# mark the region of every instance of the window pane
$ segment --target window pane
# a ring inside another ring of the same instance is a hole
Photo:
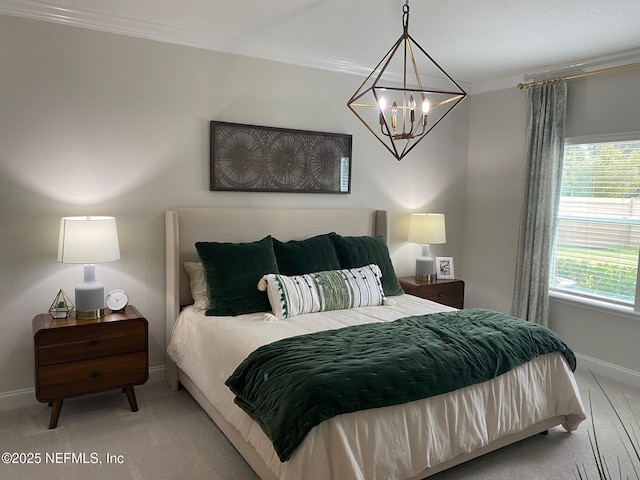
[[[635,301],[635,296],[640,238],[640,141],[585,143],[565,146],[561,195],[558,214],[558,223],[552,260],[552,274],[551,289],[612,302],[633,305]]]

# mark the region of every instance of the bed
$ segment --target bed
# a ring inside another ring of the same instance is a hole
[[[253,242],[269,234],[282,241],[300,240],[331,232],[344,236],[380,236],[388,240],[387,212],[367,209],[277,209],[210,208],[180,208],[166,212],[166,281],[167,381],[172,390],[184,386],[207,413],[262,480],[318,479],[363,480],[389,479],[412,480],[422,479],[486,453],[560,425],[571,432],[586,418],[572,371],[559,352],[542,355],[491,380],[448,393],[406,403],[339,415],[313,428],[287,461],[280,460],[271,442],[259,425],[234,402],[234,396],[224,383],[246,356],[259,347],[287,337],[347,326],[391,321],[409,316],[456,310],[449,307],[408,295],[393,296],[393,305],[367,306],[345,310],[310,313],[278,321],[266,321],[264,313],[211,317],[194,308],[189,277],[184,268],[185,262],[198,262],[195,242]]]

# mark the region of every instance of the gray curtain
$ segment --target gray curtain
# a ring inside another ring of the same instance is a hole
[[[517,317],[544,325],[548,324],[549,290],[549,263],[556,221],[560,190],[566,118],[566,101],[567,89],[566,80],[528,88],[525,160],[525,185],[521,215],[518,251],[512,309],[512,314]]]

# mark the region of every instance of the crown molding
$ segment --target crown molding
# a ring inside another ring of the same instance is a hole
[[[471,95],[495,91],[504,90],[511,88],[515,89],[518,83],[522,83],[524,73],[520,73],[502,77],[473,83],[470,92]]]
[[[483,93],[511,88],[517,88],[517,84],[561,77],[579,73],[587,73],[597,70],[626,65],[640,62],[640,48],[636,48],[601,56],[593,57],[572,63],[558,64],[544,68],[535,72],[524,72],[482,82],[474,82],[471,94]]]
[[[35,0],[0,0],[0,14],[52,22],[106,32],[192,47],[251,57],[365,77],[371,72],[372,66],[363,63],[326,55],[316,55],[312,57],[303,54],[271,48],[237,39],[209,33],[149,22],[54,5]],[[536,73],[521,72],[484,81],[470,82],[456,81],[467,93],[472,94],[515,88],[520,83],[536,79],[556,77],[569,70],[586,72],[630,63],[640,62],[640,48],[603,56],[591,58],[569,64],[554,65]],[[437,85],[438,79],[424,79]]]
[[[229,37],[149,22],[47,4],[36,0],[0,0],[0,14],[15,16],[57,23],[106,32],[198,48],[280,62],[284,63],[365,77],[371,72],[372,66],[342,58],[325,55],[317,55],[311,56],[294,52],[268,48],[260,45]],[[435,86],[448,86],[448,83],[442,83],[442,79],[436,77],[423,79]],[[467,91],[472,87],[470,83],[457,82]],[[397,78],[400,82],[402,77],[398,73]]]
[[[336,57],[316,55],[312,59],[308,56],[266,47],[234,38],[177,27],[71,8],[52,5],[35,0],[0,0],[0,14],[20,17],[57,23],[106,32],[192,47],[269,60],[303,66],[359,75],[368,75],[370,69],[362,65]]]
[[[89,29],[169,43],[233,54],[254,57],[286,63],[321,68],[330,68],[342,71],[350,71],[352,66],[342,60],[329,57],[310,59],[302,55],[292,55],[234,38],[177,27],[99,13],[48,4],[35,0],[0,0],[0,14],[8,15],[69,25]]]
[[[48,4],[35,0],[0,0],[0,14],[4,14],[38,20],[46,21],[117,34],[142,38],[181,45],[232,53],[247,55],[251,46],[245,45],[240,41],[226,37],[177,27],[99,13],[78,9]]]

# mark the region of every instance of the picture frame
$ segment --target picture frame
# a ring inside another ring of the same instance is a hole
[[[452,257],[436,257],[436,277],[438,280],[443,279],[454,279],[454,263]]]
[[[210,121],[210,191],[274,192],[351,194],[351,166],[352,136],[348,134],[329,133],[240,124],[226,122]]]

